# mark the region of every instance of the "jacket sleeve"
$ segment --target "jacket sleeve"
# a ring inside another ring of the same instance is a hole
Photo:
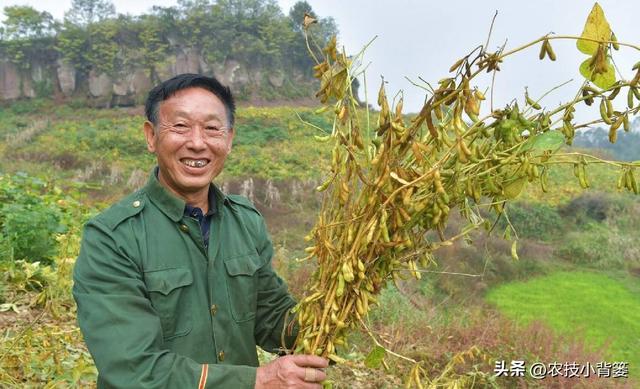
[[[94,220],[88,223],[84,231],[80,253],[74,268],[74,278],[73,295],[78,307],[77,316],[79,326],[98,370],[98,388],[105,388],[254,388],[256,367],[212,364],[201,364],[189,358],[162,349],[163,340],[160,320],[149,300],[141,270],[132,257],[135,248],[119,245],[113,237],[113,231]]]
[[[297,303],[291,296],[285,283],[272,268],[273,246],[262,217],[259,218],[258,251],[263,265],[258,271],[258,285],[255,336],[257,344],[266,351],[273,353],[281,351],[283,347],[287,349],[292,349],[298,332],[298,324],[294,314],[288,313]],[[284,344],[281,343],[284,338]]]

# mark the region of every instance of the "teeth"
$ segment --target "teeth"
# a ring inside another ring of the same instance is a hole
[[[204,160],[191,160],[185,159],[184,161],[183,159],[183,163],[191,167],[202,167],[206,165],[208,161]]]

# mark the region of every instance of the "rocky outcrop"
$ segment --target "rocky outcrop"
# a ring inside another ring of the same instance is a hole
[[[152,86],[152,81],[149,75],[145,71],[141,69],[137,69],[131,76],[129,83],[129,93],[135,94],[146,93]]]
[[[76,72],[74,67],[63,60],[59,59],[56,64],[57,65],[56,70],[60,89],[65,96],[71,96],[75,90],[76,84]]]
[[[16,66],[13,63],[6,61],[0,61],[0,98],[4,100],[10,100],[22,97],[21,82],[21,76]]]
[[[283,87],[287,78],[296,83],[310,83],[314,81],[305,78],[299,70],[289,74],[281,70],[267,70],[231,59],[226,60],[221,63],[208,63],[196,49],[184,48],[174,55],[167,57],[163,64],[153,70],[138,68],[119,69],[113,74],[100,73],[92,69],[88,75],[82,75],[70,64],[58,57],[51,63],[30,63],[26,66],[17,66],[6,58],[0,57],[0,101],[35,97],[45,91],[60,91],[64,97],[88,97],[97,102],[102,102],[107,105],[129,105],[140,101],[157,80],[165,80],[181,73],[201,73],[215,76],[225,85],[229,86],[232,90],[250,90],[259,92],[263,86],[270,88],[270,93]]]
[[[186,48],[184,52],[177,55],[175,63],[173,69],[173,75],[185,73],[200,73],[200,63],[205,61],[199,56],[196,50],[190,48]]]
[[[282,209],[291,204],[300,204],[314,202],[318,205],[322,197],[315,189],[320,182],[316,180],[312,179],[302,181],[297,179],[276,181],[249,177],[242,180],[234,179],[217,183],[224,193],[228,193],[239,194],[248,198],[261,210],[269,211],[278,208]]]
[[[240,62],[233,60],[229,60],[222,64],[212,64],[212,72],[224,85],[237,86],[243,85],[249,83],[249,77],[246,68]]]
[[[21,85],[21,89],[22,95],[23,97],[32,98],[36,96],[35,90],[34,90],[32,78],[28,76],[22,76],[20,77]]]
[[[104,97],[111,93],[113,84],[110,77],[104,73],[96,74],[98,73],[92,70],[89,74],[88,81],[90,94],[94,97]]]
[[[283,86],[284,82],[284,74],[282,71],[278,70],[269,74],[268,77],[269,83],[274,87],[279,88]]]

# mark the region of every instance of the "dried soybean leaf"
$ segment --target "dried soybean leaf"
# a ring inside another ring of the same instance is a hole
[[[612,31],[602,9],[598,3],[595,3],[586,21],[581,37],[589,39],[608,41],[611,37]],[[579,39],[577,42],[577,48],[584,54],[592,55],[596,53],[598,46],[597,42],[590,41],[583,39]]]
[[[303,26],[306,30],[311,24],[313,24],[318,22],[316,18],[312,17],[310,14],[305,12],[303,20]]]

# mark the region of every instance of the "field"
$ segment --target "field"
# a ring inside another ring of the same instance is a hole
[[[541,318],[549,325],[559,332],[564,334],[581,333],[588,342],[596,347],[601,347],[609,343],[607,358],[613,361],[627,361],[636,373],[640,362],[640,356],[637,351],[640,347],[640,299],[637,293],[633,293],[629,286],[633,284],[633,280],[625,279],[619,280],[593,272],[556,272],[550,275],[523,282],[512,283],[496,287],[487,294],[487,301],[494,304],[508,316],[524,323],[528,323]]]
[[[615,191],[617,172],[590,165],[591,190],[581,190],[569,167],[552,171],[549,195],[531,185],[522,197],[506,209],[519,237],[519,261],[511,259],[510,243],[502,237],[506,221],[499,220],[492,234],[475,233],[471,240],[438,251],[438,267],[427,268],[420,281],[407,278],[396,285],[389,283],[380,298],[380,306],[366,319],[367,327],[389,349],[417,360],[426,361],[428,378],[435,384],[458,382],[464,388],[475,382],[478,387],[635,387],[640,379],[640,316],[640,246],[637,232],[640,227],[640,207],[636,197]],[[95,110],[77,106],[56,106],[44,100],[17,103],[0,109],[0,328],[2,334],[0,360],[0,387],[92,387],[96,372],[75,324],[75,306],[70,295],[70,273],[78,250],[82,224],[97,212],[143,184],[155,160],[146,151],[141,130],[142,119],[140,108]],[[298,263],[293,259],[304,256],[304,236],[315,222],[321,196],[313,190],[322,179],[330,151],[312,137],[331,129],[329,117],[304,107],[246,108],[238,111],[238,127],[232,155],[217,183],[227,191],[247,195],[255,202],[265,217],[277,251],[273,262],[295,296],[300,298],[313,263]],[[339,351],[348,362],[329,371],[334,387],[401,387],[410,365],[388,354],[381,365],[367,359],[375,345],[365,330],[353,333],[348,346]],[[494,377],[495,362],[523,360],[527,362],[628,361],[630,378],[577,380],[552,377],[539,381],[526,377]]]

